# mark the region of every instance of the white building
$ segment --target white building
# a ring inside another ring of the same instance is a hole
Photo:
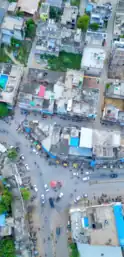
[[[81,63],[81,68],[84,70],[85,74],[100,76],[101,73],[103,69],[104,65],[104,63],[106,55],[104,49],[100,48],[95,48],[85,47],[84,50]]]

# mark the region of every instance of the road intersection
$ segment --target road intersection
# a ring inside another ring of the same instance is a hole
[[[8,132],[6,133],[0,133],[0,141],[5,142],[10,145],[16,145],[17,142],[20,147],[20,151],[25,157],[25,162],[29,165],[30,169],[30,175],[32,184],[37,186],[38,190],[37,195],[37,211],[40,218],[41,224],[38,226],[46,228],[40,231],[41,235],[41,243],[44,247],[44,255],[51,257],[51,253],[53,253],[55,246],[57,256],[58,256],[60,247],[62,245],[64,256],[67,257],[68,255],[67,240],[65,240],[66,234],[66,229],[67,228],[63,227],[63,233],[65,234],[60,237],[61,243],[59,242],[53,247],[53,241],[48,239],[51,235],[52,228],[51,228],[53,213],[56,210],[60,214],[66,209],[70,207],[71,203],[74,204],[74,200],[77,196],[81,196],[84,194],[88,194],[88,198],[91,199],[95,196],[99,196],[103,193],[113,196],[121,194],[123,191],[123,183],[120,182],[112,183],[110,187],[107,183],[101,183],[100,174],[102,171],[98,170],[91,174],[91,178],[90,182],[97,181],[97,183],[89,183],[82,180],[83,175],[79,173],[79,177],[73,176],[73,169],[65,168],[61,166],[50,166],[47,160],[42,156],[37,155],[32,152],[31,154],[30,142],[25,138],[24,134],[19,134],[16,130],[16,126],[19,121],[19,119],[17,123],[14,119],[9,125],[0,120],[0,127]],[[57,180],[62,181],[63,185],[61,190],[64,194],[63,198],[59,202],[55,204],[55,210],[51,210],[48,200],[50,196],[54,198],[58,195],[51,188],[50,191],[46,193],[44,189],[44,184],[48,184],[50,189],[50,180]],[[41,207],[41,194],[45,194],[46,202],[44,208]],[[124,178],[124,174],[121,170],[119,176],[121,179]],[[110,181],[109,174],[106,178]],[[24,117],[21,116],[20,123]],[[111,173],[108,169],[107,174]],[[115,181],[111,179],[111,182]],[[71,198],[71,194],[73,195]]]

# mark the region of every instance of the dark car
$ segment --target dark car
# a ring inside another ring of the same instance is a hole
[[[59,236],[61,232],[61,231],[60,227],[57,227],[56,230],[56,235]]]
[[[49,201],[49,203],[51,207],[52,208],[56,207],[54,205],[53,197],[52,199],[50,196]]]
[[[109,176],[112,178],[117,178],[118,176],[118,174],[114,173],[113,173]]]

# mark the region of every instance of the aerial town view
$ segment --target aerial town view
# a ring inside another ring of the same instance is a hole
[[[0,257],[124,257],[124,0],[0,0]]]

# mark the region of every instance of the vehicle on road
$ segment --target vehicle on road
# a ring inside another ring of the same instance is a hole
[[[25,158],[23,154],[21,154],[20,157],[20,159],[24,160]]]
[[[44,194],[41,194],[41,204],[44,205],[45,203],[45,198]]]
[[[53,208],[55,207],[54,202],[52,197],[49,198],[49,203],[52,209]]]
[[[107,169],[107,165],[103,165],[102,169],[103,167],[103,169]]]
[[[61,228],[59,227],[57,227],[56,230],[56,235],[59,236],[61,232]]]
[[[33,187],[36,193],[37,191],[38,193],[38,189],[36,185],[33,185]]]
[[[83,196],[83,198],[88,198],[88,194],[86,193],[84,193]]]
[[[77,172],[73,172],[73,176],[78,176],[80,174]]]
[[[45,191],[48,192],[49,192],[49,189],[47,184],[45,184],[44,187]]]
[[[57,196],[56,201],[59,201],[64,195],[61,191],[60,194]]]
[[[28,172],[30,169],[28,165],[29,164],[25,164],[25,167]]]
[[[87,177],[83,177],[83,181],[87,181],[91,178],[88,176]]]
[[[76,203],[81,200],[81,196],[77,196],[75,200],[74,199],[74,203]]]
[[[118,174],[114,173],[113,173],[109,176],[112,178],[117,178],[118,176]]]

